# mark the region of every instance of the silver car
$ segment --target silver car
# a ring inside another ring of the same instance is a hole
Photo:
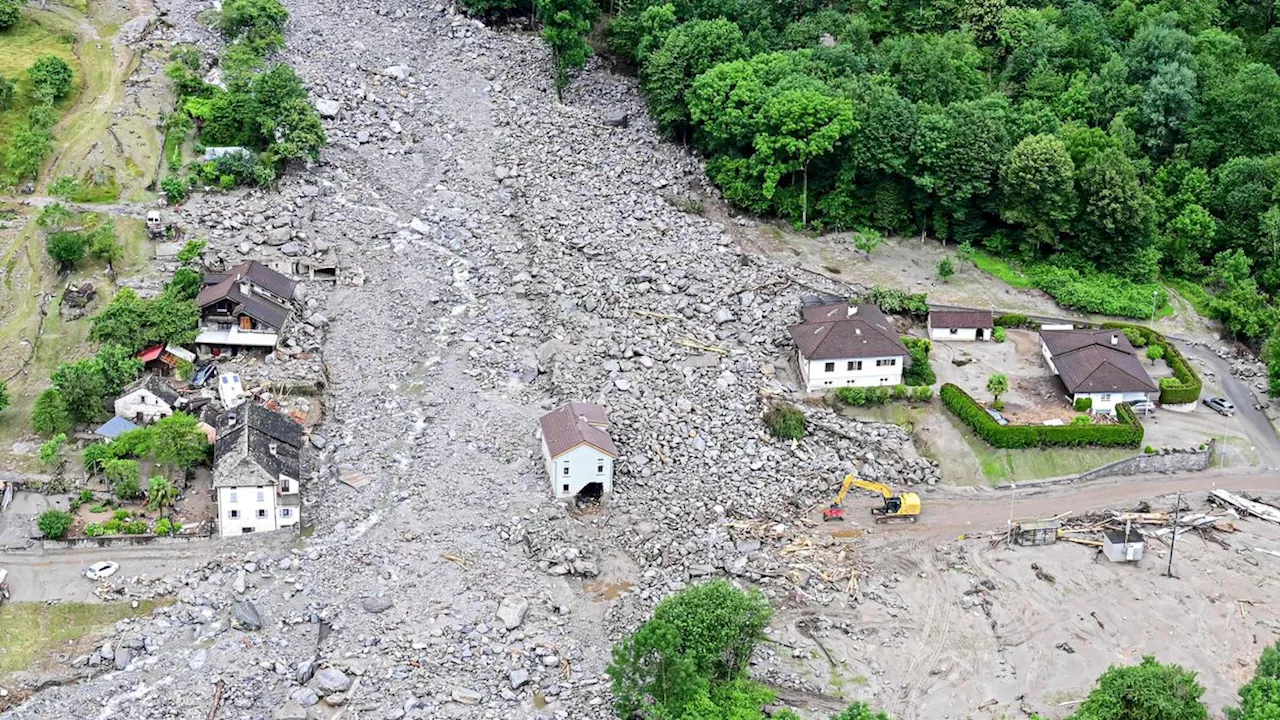
[[[1224,416],[1230,417],[1235,414],[1236,408],[1232,402],[1222,397],[1213,397],[1204,399],[1204,404]]]
[[[1148,400],[1142,400],[1129,403],[1130,407],[1136,414],[1143,415],[1152,415],[1156,410],[1156,405]]]

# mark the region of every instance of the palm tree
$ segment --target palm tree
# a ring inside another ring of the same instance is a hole
[[[150,510],[162,510],[162,516],[170,522],[170,534],[173,534],[172,520],[168,512],[176,502],[179,493],[176,487],[167,479],[160,477],[153,477],[149,482],[147,505]]]

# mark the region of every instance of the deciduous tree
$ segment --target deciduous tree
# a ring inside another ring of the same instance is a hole
[[[1141,664],[1134,666],[1112,666],[1098,679],[1097,684],[1070,720],[1208,720],[1208,711],[1199,700],[1205,689],[1196,681],[1195,673],[1174,665],[1163,665],[1150,656],[1145,656]]]
[[[1004,199],[1001,205],[1001,214],[1006,220],[1026,227],[1034,249],[1057,246],[1057,235],[1067,229],[1076,211],[1076,199],[1074,189],[1075,166],[1062,141],[1055,136],[1037,135],[1025,138],[1012,150],[1000,171],[1000,186]]]

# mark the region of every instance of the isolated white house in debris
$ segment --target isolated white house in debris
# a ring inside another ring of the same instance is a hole
[[[545,415],[539,420],[543,458],[551,482],[553,495],[557,498],[574,497],[581,493],[594,496],[610,494],[613,488],[613,466],[618,452],[606,430],[610,425],[605,409],[595,404],[572,402]]]
[[[843,301],[803,309],[804,322],[788,329],[797,347],[799,370],[808,392],[819,392],[843,386],[891,386],[901,384],[904,369],[909,360],[909,353],[897,332],[879,308],[871,304],[851,305]]]
[[[114,403],[114,411],[117,416],[138,424],[150,423],[172,414],[179,403],[180,395],[163,380],[155,375],[147,374],[125,387]]]

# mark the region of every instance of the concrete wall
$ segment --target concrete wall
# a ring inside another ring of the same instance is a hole
[[[878,358],[843,359],[829,360],[809,360],[798,352],[798,360],[803,380],[809,392],[821,392],[844,386],[890,386],[902,384],[902,376],[906,358],[902,356],[893,356]],[[892,365],[877,365],[877,361],[892,362]],[[830,372],[826,368],[828,363],[832,368]]]
[[[604,494],[612,493],[613,461],[607,454],[592,446],[583,444],[555,458],[551,465],[551,477],[553,496],[557,498],[568,498],[578,495],[589,483],[598,482],[602,484]]]
[[[930,328],[930,338],[935,341],[947,342],[950,341],[977,341],[977,329],[971,328]],[[983,330],[984,340],[989,339],[992,330]]]
[[[1205,450],[1170,450],[1149,454],[1145,453],[1111,463],[1075,476],[1001,484],[995,487],[1002,490],[1012,489],[1014,485],[1027,489],[1095,480],[1107,477],[1204,471],[1210,467],[1216,448],[1216,440],[1211,440]]]
[[[149,544],[187,544],[208,542],[212,536],[208,534],[180,534],[176,536],[147,534],[123,535],[96,537],[89,537],[60,540],[41,540],[41,547],[46,550],[61,550],[88,547],[125,547]]]
[[[233,537],[252,532],[268,532],[278,529],[275,487],[271,485],[257,487],[218,487],[218,522],[219,534],[223,537]],[[236,513],[237,517],[232,517],[232,512]],[[259,516],[259,510],[265,511]],[[259,493],[263,499],[258,499]]]

